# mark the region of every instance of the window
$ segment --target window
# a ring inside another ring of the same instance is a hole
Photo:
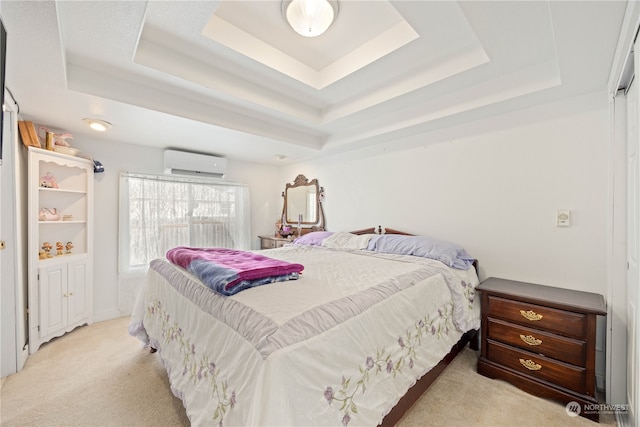
[[[178,246],[211,247],[222,247],[246,250],[250,249],[250,224],[249,191],[248,186],[211,180],[172,176],[162,176],[120,173],[120,273],[132,273],[138,271],[145,271],[150,261],[165,255],[168,249]]]

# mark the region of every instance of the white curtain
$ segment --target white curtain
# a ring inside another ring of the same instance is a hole
[[[135,174],[123,172],[120,176],[119,245],[120,309],[129,312],[136,294],[144,279],[150,261],[164,256],[169,249],[178,246],[209,247],[220,247],[249,250],[251,246],[249,189],[246,185],[230,183],[218,180],[173,176]]]

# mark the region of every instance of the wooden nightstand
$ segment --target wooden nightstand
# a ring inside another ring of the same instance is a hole
[[[267,249],[278,248],[284,246],[284,245],[293,242],[290,239],[271,236],[258,236],[260,239],[260,249]]]
[[[596,294],[489,277],[476,288],[481,294],[482,313],[481,336],[481,355],[478,361],[478,373],[493,378],[505,380],[530,393],[545,398],[557,400],[563,403],[576,402],[580,404],[580,415],[599,422],[597,406],[595,379],[595,357],[596,317],[606,315],[604,297]]]

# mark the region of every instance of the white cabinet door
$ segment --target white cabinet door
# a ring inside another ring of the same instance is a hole
[[[91,301],[92,295],[89,288],[89,279],[86,259],[78,259],[67,263],[59,263],[39,269],[40,323],[39,336],[43,339],[63,333],[80,324],[89,320],[91,313]]]
[[[76,260],[68,264],[68,286],[67,290],[68,298],[68,323],[72,324],[77,322],[86,321],[89,315],[91,302],[89,299],[91,295],[88,288],[87,265],[86,260]]]
[[[39,318],[39,335],[42,337],[50,335],[65,328],[68,322],[67,317],[67,264],[63,263],[39,269],[38,273],[39,277],[39,294],[40,298],[39,305],[40,309]]]

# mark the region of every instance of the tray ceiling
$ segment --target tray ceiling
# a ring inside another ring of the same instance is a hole
[[[270,164],[276,155],[285,155],[290,162],[382,144],[402,146],[402,140],[422,144],[440,141],[447,130],[481,119],[561,99],[605,90],[626,4],[618,1],[525,2],[385,1],[340,1],[340,12],[327,33],[313,39],[296,35],[283,18],[280,1],[87,1],[3,2],[1,11],[8,33],[7,83],[20,104],[24,115],[39,123],[45,123],[79,135],[86,133],[80,119],[94,115],[115,125],[102,138],[166,148],[181,148]]]

